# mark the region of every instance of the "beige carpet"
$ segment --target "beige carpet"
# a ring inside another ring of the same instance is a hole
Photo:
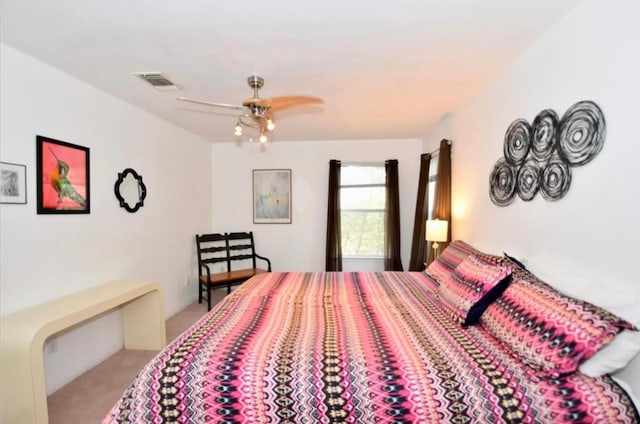
[[[156,355],[157,351],[129,350],[122,350],[52,394],[48,398],[49,422],[53,424],[93,424],[100,423],[142,367],[152,358]],[[194,323],[207,312],[206,303],[200,304],[196,303],[189,306],[166,321],[167,343],[174,339]],[[226,289],[214,290],[212,298],[214,304],[226,295]]]

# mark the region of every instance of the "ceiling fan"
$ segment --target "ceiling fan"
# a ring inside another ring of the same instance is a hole
[[[248,84],[253,90],[253,97],[244,100],[241,105],[237,105],[213,102],[182,97],[178,97],[178,100],[199,104],[237,110],[243,112],[238,118],[234,133],[237,137],[242,135],[244,127],[256,129],[259,131],[259,140],[263,143],[267,141],[267,132],[271,131],[275,128],[274,117],[274,113],[291,107],[308,104],[324,104],[323,100],[317,97],[301,96],[283,96],[264,98],[259,97],[259,89],[263,87],[265,80],[261,77],[256,75],[248,77]]]

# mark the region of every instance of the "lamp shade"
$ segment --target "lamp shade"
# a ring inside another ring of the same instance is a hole
[[[444,220],[439,220],[426,220],[426,240],[430,241],[441,242],[447,241],[448,231],[448,221]]]

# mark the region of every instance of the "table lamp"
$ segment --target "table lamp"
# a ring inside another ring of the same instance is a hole
[[[433,220],[426,220],[426,232],[425,236],[427,241],[433,241],[432,246],[434,253],[434,259],[438,257],[439,242],[447,241],[448,237],[448,221],[435,219]]]

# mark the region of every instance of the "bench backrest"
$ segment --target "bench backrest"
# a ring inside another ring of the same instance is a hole
[[[196,235],[196,242],[199,268],[205,265],[209,266],[210,272],[231,271],[238,268],[256,268],[256,257],[253,232],[234,232],[232,233],[214,233],[210,234]],[[215,269],[223,267],[214,267],[219,263],[225,263],[224,269]],[[241,262],[244,261],[251,261],[249,266],[249,262]]]
[[[220,263],[224,263],[223,267],[228,269],[228,256],[227,239],[226,234],[218,233],[196,235],[196,242],[199,268],[204,265],[208,266],[211,272],[216,272],[217,270],[215,266],[209,266]],[[220,269],[221,272],[224,269]]]
[[[256,257],[254,241],[252,232],[234,232],[232,233],[227,233],[227,242],[229,265],[229,272],[231,269],[231,262],[233,261],[252,260],[252,268],[256,268]]]

